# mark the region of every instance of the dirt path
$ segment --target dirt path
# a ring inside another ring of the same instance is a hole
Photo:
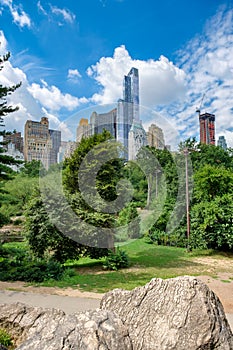
[[[90,292],[83,292],[78,289],[70,288],[46,287],[42,287],[28,286],[23,282],[4,282],[0,281],[0,290],[4,290],[19,291],[27,292],[39,294],[49,294],[74,297],[100,299],[102,298],[103,294]],[[221,301],[224,307],[226,313],[233,313],[233,280],[229,280],[228,274],[224,273],[218,275],[218,278],[213,278],[209,276],[199,276],[197,277],[208,285],[210,289],[214,291]]]

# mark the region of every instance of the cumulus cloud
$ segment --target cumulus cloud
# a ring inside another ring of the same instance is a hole
[[[35,99],[39,101],[42,105],[50,110],[57,111],[61,109],[62,108],[66,108],[70,111],[79,106],[79,99],[67,93],[63,94],[56,86],[52,85],[53,86],[48,86],[47,82],[42,81],[42,87],[40,84],[34,83],[29,86],[28,85],[28,90]]]
[[[1,72],[1,84],[4,86],[12,86],[22,81],[22,85],[13,93],[7,97],[8,103],[13,106],[18,106],[19,110],[9,114],[4,119],[5,125],[7,130],[11,130],[15,129],[23,133],[26,120],[32,120],[39,121],[43,115],[47,116],[51,123],[50,128],[59,128],[62,132],[62,137],[70,139],[70,132],[65,123],[60,124],[59,113],[61,109],[71,111],[77,107],[81,103],[86,103],[87,99],[83,97],[79,99],[69,94],[64,94],[55,86],[50,86],[45,80],[41,80],[41,84],[29,84],[27,76],[23,70],[17,67],[15,67],[11,64],[11,60],[4,63],[4,67]],[[7,51],[7,41],[2,31],[0,31],[0,42],[4,44],[0,48],[0,54],[5,54]]]
[[[154,107],[159,104],[164,104],[169,103],[184,96],[185,88],[185,74],[183,70],[177,67],[170,61],[166,57],[162,56],[157,60],[150,59],[146,61],[133,59],[129,54],[125,46],[120,46],[114,50],[113,57],[102,57],[98,62],[87,69],[87,74],[95,79],[101,87],[100,91],[92,96],[91,100],[97,103],[101,103],[105,104],[114,102],[122,97],[123,77],[128,74],[129,70],[134,67],[139,69],[140,91],[141,104],[150,107]]]
[[[20,27],[22,27],[26,26],[31,27],[31,20],[28,14],[27,15],[23,9],[23,8],[22,4],[17,5],[13,5],[13,1],[11,0],[0,0],[0,4],[9,8],[10,11],[14,21],[14,23]]]
[[[185,103],[183,105],[179,104],[170,108],[169,111],[176,118],[178,126],[179,121],[185,121],[186,125],[185,135],[190,134],[190,129],[194,132],[193,136],[199,136],[198,132],[199,128],[198,122],[198,117],[195,111],[200,104],[203,96],[205,94],[202,106],[201,111],[215,114],[216,118],[216,141],[219,135],[226,135],[228,146],[233,147],[233,114],[232,107],[233,85],[233,29],[232,25],[233,15],[233,10],[229,9],[221,8],[213,18],[209,20],[201,35],[192,40],[187,44],[185,49],[180,51],[178,54],[179,59],[178,63],[186,73],[188,79],[187,86],[188,86]]]
[[[68,74],[67,76],[69,81],[73,82],[74,83],[80,82],[79,81],[82,76],[78,70],[76,69],[70,69],[68,70]]]

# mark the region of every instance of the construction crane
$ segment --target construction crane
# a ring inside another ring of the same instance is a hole
[[[199,108],[197,106],[196,111],[196,113],[200,114],[199,115],[199,117],[201,113],[201,109],[203,102],[204,98],[206,94],[204,93],[202,96]]]

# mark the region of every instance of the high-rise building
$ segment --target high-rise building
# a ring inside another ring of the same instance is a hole
[[[76,131],[76,142],[79,143],[81,141],[82,137],[90,137],[92,135],[92,131],[91,126],[88,121],[88,119],[82,118],[80,121]]]
[[[112,136],[116,139],[117,133],[116,119],[117,117],[117,109],[115,108],[110,111],[105,113],[98,114],[97,112],[93,112],[90,118],[90,122],[93,134],[99,134],[106,130],[110,132]]]
[[[118,99],[117,118],[117,140],[123,144],[125,150],[124,155],[127,160],[129,157],[129,135],[133,122],[137,123],[137,125],[141,123],[139,116],[139,76],[138,69],[133,67],[128,74],[124,77],[123,86],[123,99]],[[132,139],[131,140],[131,150],[132,148]],[[130,136],[132,137],[132,132]]]
[[[221,147],[225,150],[227,149],[227,144],[226,140],[224,136],[219,136],[219,138],[217,144],[217,145]]]
[[[79,126],[77,127],[76,136],[76,140],[78,144],[81,141],[82,137],[89,137],[92,135],[96,134],[100,134],[105,130],[109,131],[113,137],[114,138],[116,139],[117,135],[117,124],[116,126],[117,109],[115,108],[110,111],[105,113],[100,113],[100,114],[94,111],[91,115],[90,118],[90,124],[87,119],[82,118],[80,121]]]
[[[137,69],[133,67],[130,71],[127,76],[124,77],[124,86],[123,97],[124,101],[127,103],[127,107],[131,110],[128,113],[129,119],[135,120],[135,122],[139,122],[139,76],[138,69]]]
[[[15,150],[17,150],[21,153],[23,153],[23,137],[21,136],[21,132],[14,132],[12,133],[3,135],[3,141],[5,144],[4,148],[8,149],[8,144],[10,144],[10,143],[15,145]]]
[[[205,113],[203,114],[199,114],[200,132],[200,143],[206,144],[210,144],[215,145],[215,114]]]
[[[123,145],[124,149],[122,156],[127,160],[130,159],[135,159],[137,153],[141,147],[147,145],[147,140],[146,133],[139,118],[139,76],[138,69],[133,67],[125,77],[124,75],[123,86],[123,99],[118,100],[117,108],[115,108],[108,112],[98,114],[97,112],[93,112],[90,117],[90,124],[88,123],[88,119],[81,119],[77,130],[77,134],[76,138],[77,142],[80,142],[81,138],[90,136],[94,134],[98,134],[102,133],[104,129],[110,132],[114,139],[115,139]]]
[[[150,147],[154,147],[157,149],[164,149],[165,145],[164,136],[163,132],[161,128],[154,124],[151,124],[148,129],[147,137],[148,143],[148,144]]]
[[[61,132],[57,130],[49,130],[49,122],[47,117],[42,117],[40,122],[28,120],[25,125],[24,138],[24,157],[26,161],[40,160],[46,169],[47,169],[53,164],[57,163],[57,155],[61,142]]]

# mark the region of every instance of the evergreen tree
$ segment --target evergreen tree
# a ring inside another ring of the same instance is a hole
[[[5,130],[1,130],[4,126],[4,117],[10,113],[14,112],[18,110],[18,106],[14,107],[8,104],[7,100],[7,96],[9,95],[22,85],[21,84],[21,83],[11,86],[3,86],[1,83],[0,86],[0,136],[3,136],[5,134]],[[15,160],[14,158],[5,154],[5,149],[3,148],[4,142],[0,141],[0,181],[5,180],[3,179],[8,179],[11,173],[12,173],[12,169],[8,166],[15,164],[19,164],[20,162]],[[0,56],[0,72],[4,67],[4,63],[10,58],[10,54],[9,51],[6,55]],[[0,185],[1,187],[1,182]]]

